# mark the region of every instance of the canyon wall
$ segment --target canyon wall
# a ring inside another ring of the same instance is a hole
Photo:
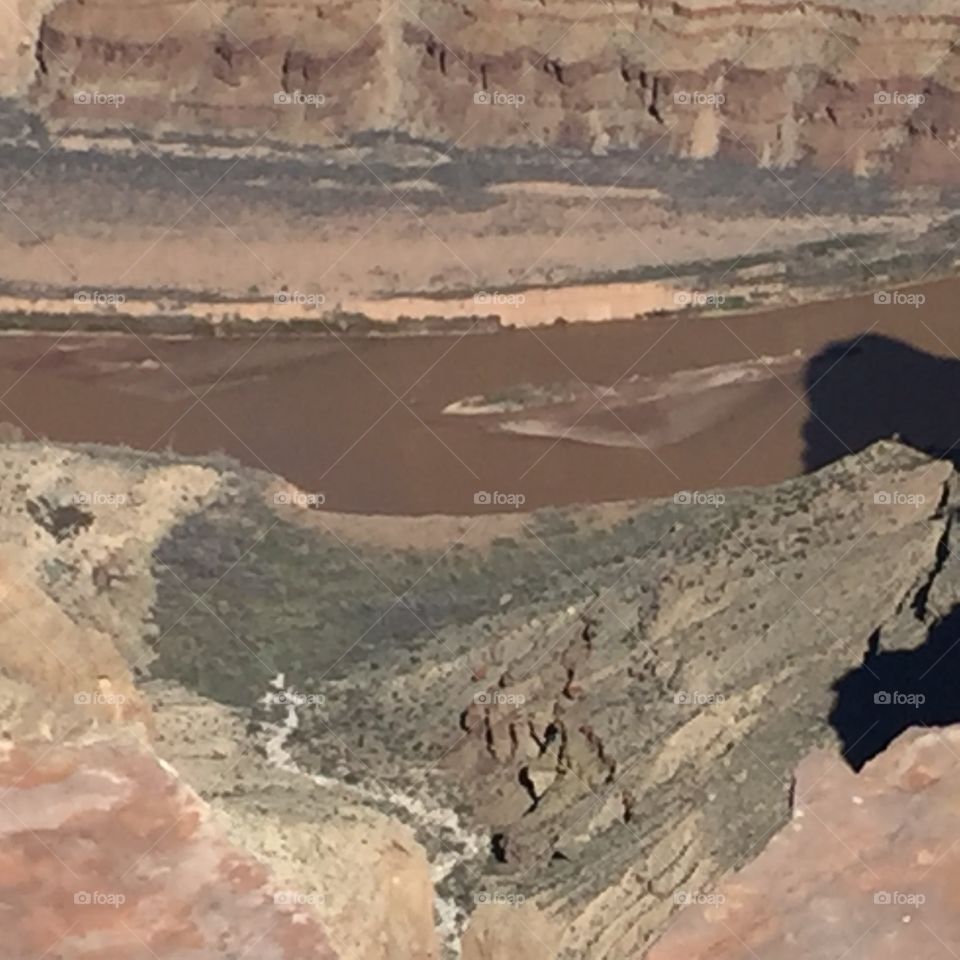
[[[366,518],[309,509],[281,497],[277,479],[216,459],[197,462],[128,450],[5,443],[0,532],[17,565],[0,569],[0,597],[23,618],[0,651],[0,783],[8,797],[0,814],[0,858],[14,866],[0,881],[15,956],[33,955],[50,944],[67,960],[89,957],[85,937],[111,938],[117,956],[135,956],[141,943],[168,959],[185,943],[211,957],[238,956],[261,939],[269,957],[392,960],[461,960],[635,960],[677,923],[655,957],[694,956],[723,929],[704,928],[696,910],[719,881],[740,938],[768,949],[767,930],[806,931],[809,890],[849,897],[852,920],[898,922],[875,912],[875,891],[928,891],[932,908],[956,858],[912,863],[913,855],[955,835],[943,804],[956,780],[956,750],[947,742],[913,767],[944,782],[891,807],[889,771],[905,771],[898,759],[852,774],[910,727],[955,724],[959,566],[950,539],[958,508],[952,467],[886,441],[811,475],[773,487],[689,500],[632,503],[471,518]],[[824,881],[802,857],[786,857],[803,877],[781,896],[764,865],[729,877],[802,818],[804,848],[831,852]],[[850,820],[834,797],[856,789],[869,819]],[[866,886],[854,848],[886,872]],[[793,781],[795,765],[817,746],[820,759]],[[750,921],[784,905],[783,925]]]
[[[703,158],[721,154],[774,169],[801,162],[863,174],[887,172],[915,181],[956,181],[958,60],[952,48],[960,18],[941,0],[926,0],[907,13],[894,4],[740,3],[531,3],[526,0],[450,0],[246,3],[149,0],[133,6],[114,0],[67,0],[23,14],[1,57],[16,62],[4,92],[23,97],[60,132],[135,132],[177,137],[215,134],[268,143],[337,144],[357,133],[389,131],[466,148],[505,147],[665,150],[675,156]]]

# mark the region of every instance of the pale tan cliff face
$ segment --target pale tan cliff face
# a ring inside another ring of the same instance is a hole
[[[16,68],[9,93],[29,91],[32,104],[62,129],[97,131],[139,130],[177,134],[228,133],[266,141],[335,144],[355,132],[392,130],[464,147],[507,146],[573,147],[597,151],[655,145],[676,155],[700,158],[721,154],[764,166],[785,166],[798,161],[865,174],[888,171],[915,180],[957,179],[954,120],[958,85],[958,59],[951,49],[960,21],[942,2],[925,2],[905,13],[892,5],[739,3],[560,4],[540,7],[494,0],[456,4],[431,0],[401,5],[373,0],[350,3],[263,2],[248,6],[152,1],[133,8],[116,0],[66,0],[56,5],[35,5],[5,43]],[[125,98],[122,102],[74,103],[76,93]],[[295,102],[274,102],[277,94]]]
[[[525,960],[552,960],[556,957],[560,939],[558,927],[552,923],[533,904],[523,903],[515,904],[481,904],[472,915],[463,938],[461,960],[510,960],[521,957]]]
[[[11,686],[0,687],[0,733],[6,737],[36,736],[44,740],[57,740],[68,733],[102,727],[141,723],[140,733],[151,728],[150,709],[135,687],[129,668],[109,636],[93,628],[76,624],[29,576],[29,551],[6,545],[0,551],[0,679]]]
[[[37,38],[39,34],[43,17],[56,6],[56,0],[9,0],[0,7],[0,96],[11,97],[23,95],[33,80],[36,67],[35,54]]]

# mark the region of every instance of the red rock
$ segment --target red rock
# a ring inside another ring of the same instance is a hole
[[[277,960],[336,960],[321,925],[309,911],[309,899],[273,886],[267,868],[231,845],[213,821],[208,806],[141,744],[132,740],[102,740],[81,745],[9,744],[0,749],[0,958],[50,957],[59,960],[170,960],[250,957]]]
[[[769,960],[820,960],[832,957],[848,960],[938,960],[955,955],[960,938],[960,913],[957,909],[960,873],[960,726],[943,730],[910,730],[856,775],[834,752],[818,751],[806,758],[797,770],[794,816],[752,863],[724,880],[714,892],[688,892],[695,902],[684,909],[648,955],[648,960],[741,960],[748,956]]]

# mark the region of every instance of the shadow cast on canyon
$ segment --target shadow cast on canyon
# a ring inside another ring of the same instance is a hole
[[[811,472],[880,440],[895,437],[912,447],[960,467],[960,360],[935,356],[896,339],[875,333],[832,343],[810,359],[804,375],[809,414],[804,430],[804,467]],[[857,771],[911,726],[938,727],[960,722],[960,603],[929,628],[924,643],[913,649],[883,650],[880,630],[872,635],[861,665],[840,677],[833,686],[836,698],[828,720],[841,741],[843,757]]]
[[[805,470],[814,471],[852,452],[858,452],[878,440],[896,436],[905,443],[932,456],[948,459],[960,468],[960,361],[928,354],[901,341],[881,335],[871,334],[830,344],[809,360],[805,373],[805,389],[810,412],[803,430]]]
[[[960,603],[946,616],[931,627],[924,643],[915,649],[884,651],[880,649],[881,637],[879,629],[872,635],[861,666],[845,674],[833,686],[836,698],[828,720],[841,739],[843,756],[853,769],[859,771],[865,763],[880,753],[905,730],[915,726],[938,727],[960,722]]]

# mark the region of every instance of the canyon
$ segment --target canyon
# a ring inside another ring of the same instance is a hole
[[[175,955],[178,943],[221,957],[220,929],[242,948],[262,941],[282,957],[516,957],[635,957],[663,937],[652,956],[687,955],[720,904],[733,929],[748,928],[742,890],[803,822],[803,844],[826,843],[845,891],[870,879],[851,850],[868,850],[855,833],[842,845],[844,790],[886,810],[869,848],[886,862],[877,889],[929,894],[928,926],[940,929],[938,887],[952,863],[931,791],[956,776],[953,646],[958,567],[951,547],[956,478],[950,465],[889,441],[775,487],[728,491],[725,497],[611,504],[457,520],[444,530],[435,518],[368,518],[360,524],[279,496],[275,478],[222,460],[15,442],[3,445],[4,605],[0,849],[10,865],[0,886],[8,942],[80,960],[95,936],[119,957]],[[811,879],[782,903],[767,902],[785,928],[800,921],[823,885]],[[844,929],[854,935],[895,913],[866,899]],[[918,724],[907,747],[909,766],[882,751],[904,731]],[[886,843],[906,816],[914,821],[917,841]],[[899,776],[912,792],[909,811],[893,805]],[[915,705],[884,707],[889,684]]]
[[[0,958],[80,960],[592,960],[945,956],[955,939],[957,706],[960,335],[956,323],[960,184],[958,12],[947,2],[485,0],[2,0],[0,13],[0,825]]]

